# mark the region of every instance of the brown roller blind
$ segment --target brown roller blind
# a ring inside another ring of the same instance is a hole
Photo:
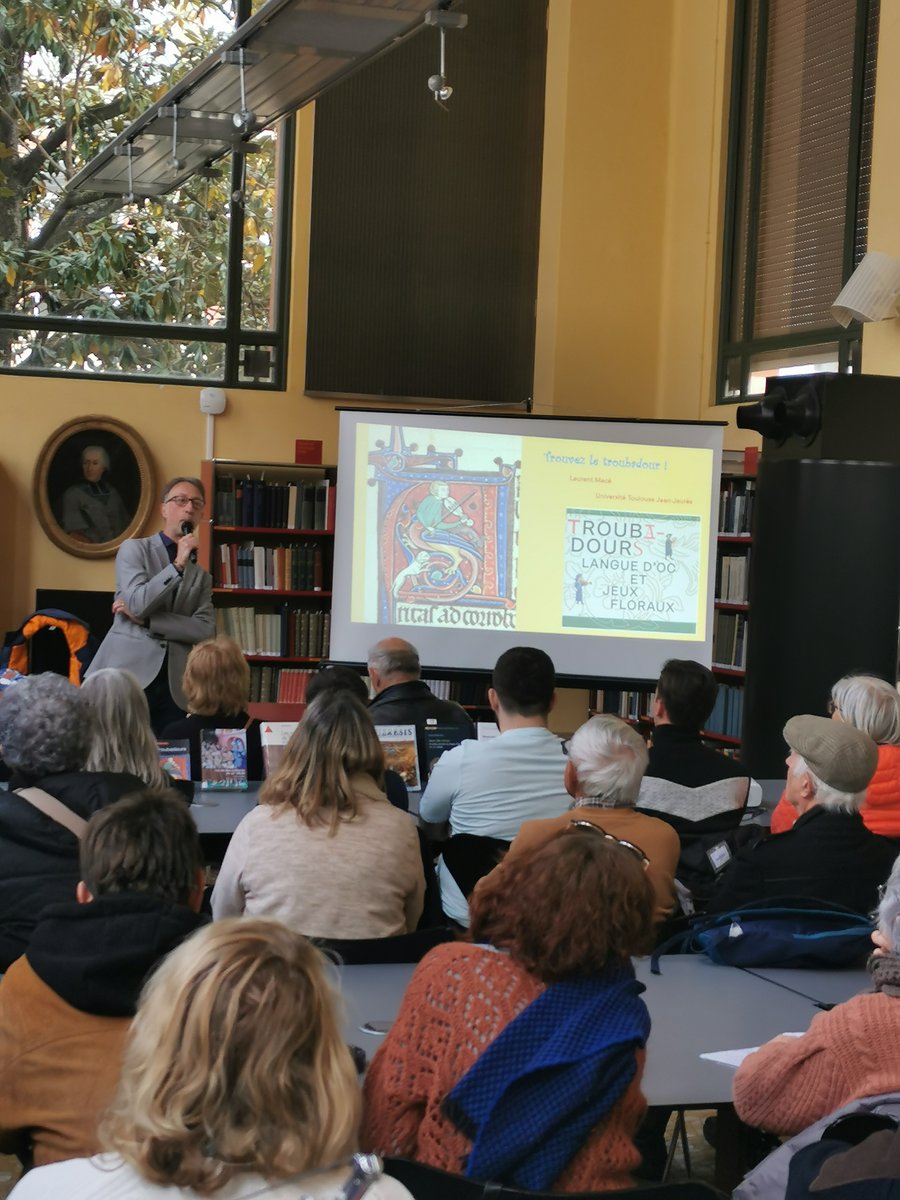
[[[466,29],[447,33],[447,77],[454,90],[445,110],[433,101],[426,82],[439,66],[438,33],[428,28],[323,97],[316,106],[311,233],[306,389],[314,393],[521,402],[532,394],[546,47],[546,0],[467,0],[453,8],[469,15]]]
[[[740,119],[741,131],[737,162],[739,181],[735,196],[734,268],[730,328],[731,340],[744,341],[836,328],[829,310],[848,273],[865,249],[876,41],[877,4],[862,0],[746,0]]]

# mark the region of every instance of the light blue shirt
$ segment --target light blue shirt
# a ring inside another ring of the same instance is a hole
[[[513,728],[488,741],[469,740],[444,753],[434,767],[420,802],[420,818],[428,823],[450,822],[451,835],[466,833],[512,841],[525,821],[557,816],[568,810],[572,802],[564,786],[565,757],[560,739],[544,727]],[[449,918],[468,926],[468,905],[441,858],[438,868],[443,910]]]

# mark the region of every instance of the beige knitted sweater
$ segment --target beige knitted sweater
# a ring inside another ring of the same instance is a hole
[[[259,805],[240,822],[229,844],[211,899],[214,919],[244,914],[277,918],[306,936],[338,939],[388,937],[414,930],[423,908],[425,883],[418,837],[413,818],[392,805],[369,776],[359,774],[350,779],[358,806],[357,818],[340,823],[333,835],[326,826],[309,827],[300,821],[291,807]]]
[[[900,998],[879,992],[862,994],[814,1018],[807,1033],[801,1037],[777,1037],[746,1058],[736,1072],[733,1087],[735,1109],[742,1121],[780,1135],[793,1135],[852,1100],[871,1095],[900,1091],[900,1055],[896,1052],[900,1033]]]

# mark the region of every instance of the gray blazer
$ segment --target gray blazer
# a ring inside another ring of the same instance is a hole
[[[123,601],[131,613],[145,620],[145,626],[137,625],[122,614],[116,614],[112,628],[104,639],[86,673],[86,677],[96,670],[111,667],[129,670],[143,687],[147,687],[158,674],[168,649],[169,686],[172,697],[181,708],[186,709],[187,703],[182,688],[182,679],[190,646],[215,636],[216,630],[211,594],[211,575],[196,564],[187,563],[182,577],[172,564],[160,534],[147,538],[126,540],[119,548],[116,558],[116,598]]]

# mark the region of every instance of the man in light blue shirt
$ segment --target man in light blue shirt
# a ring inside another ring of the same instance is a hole
[[[500,729],[500,736],[486,741],[467,741],[443,754],[435,766],[420,801],[420,817],[428,823],[450,822],[450,836],[465,833],[511,841],[526,820],[558,816],[572,805],[564,783],[566,759],[560,739],[548,729],[548,718],[555,699],[555,672],[552,661],[543,651],[529,647],[515,647],[505,652],[496,663],[488,696]],[[441,858],[438,871],[444,914],[461,925],[468,926],[468,905],[462,892]]]

